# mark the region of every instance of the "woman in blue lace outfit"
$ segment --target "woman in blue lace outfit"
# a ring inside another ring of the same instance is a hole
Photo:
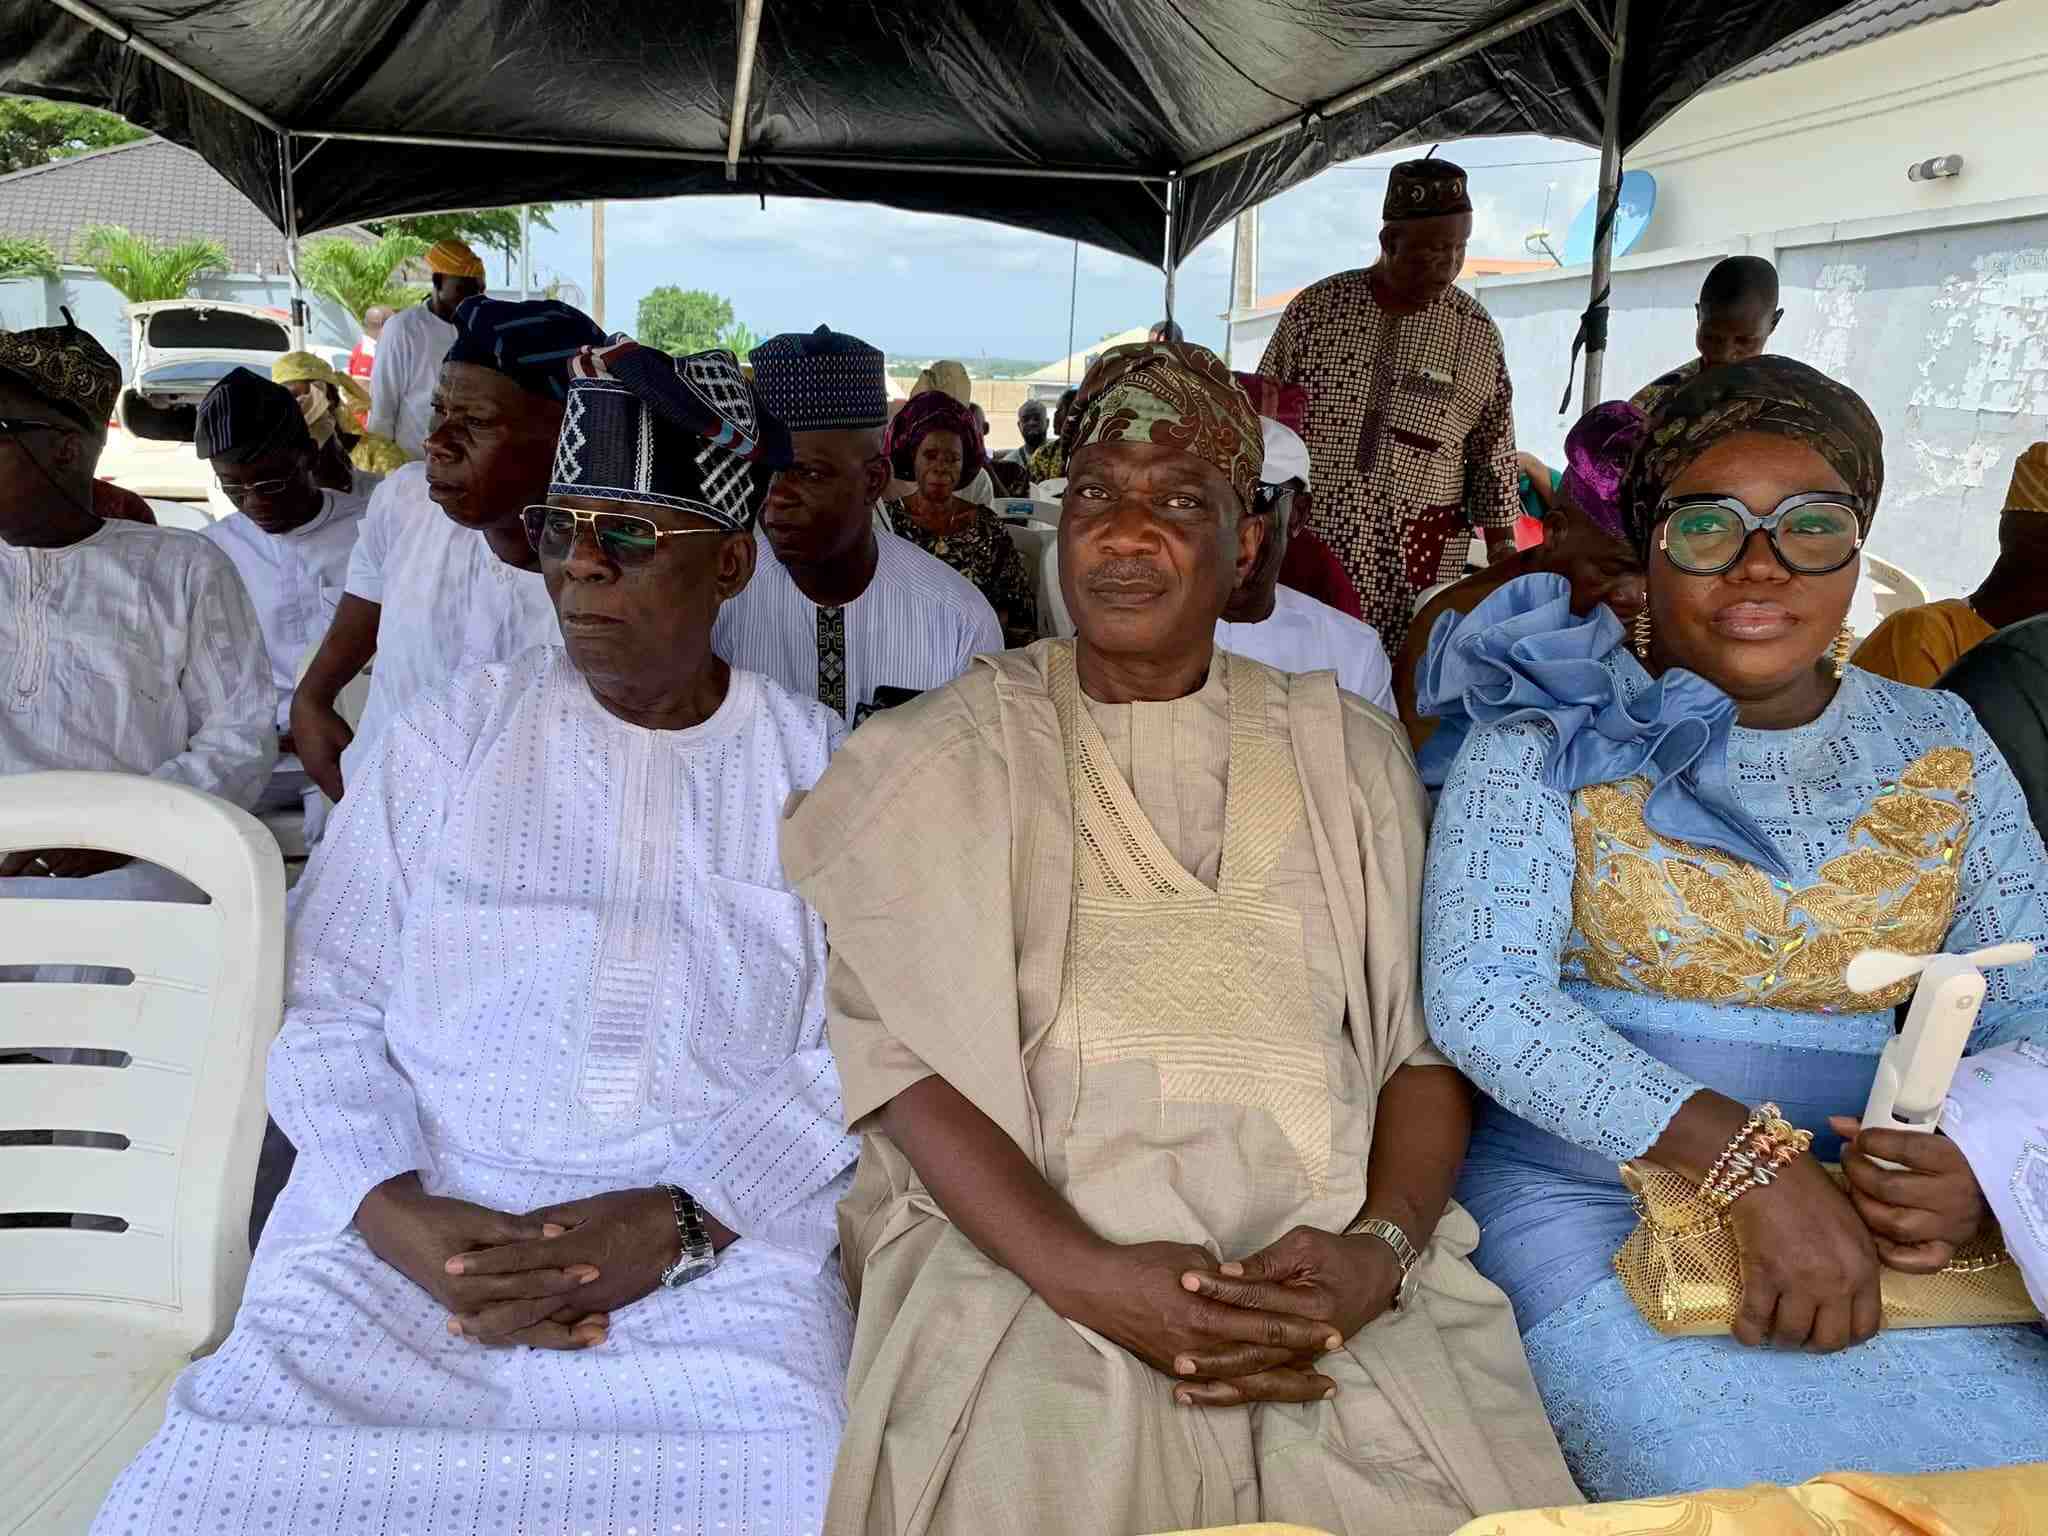
[[[1578,1482],[1593,1500],[1802,1479],[1841,1467],[1897,1473],[2048,1459],[2048,1338],[2038,1326],[1878,1331],[1877,1266],[1934,1269],[1989,1220],[1985,1190],[2011,1223],[2048,1224],[2048,1200],[2014,1203],[1946,1138],[1870,1132],[1844,1152],[1839,1116],[1859,1116],[1907,985],[1872,998],[1846,991],[1843,969],[1866,946],[1929,953],[2024,939],[2044,946],[2044,850],[2010,770],[1962,702],[1835,665],[1861,546],[1882,489],[1881,435],[1860,399],[1803,365],[1771,357],[1703,374],[1654,417],[1623,493],[1630,534],[1648,561],[1649,635],[1641,663],[1606,609],[1575,620],[1561,579],[1535,575],[1508,586],[1431,647],[1423,701],[1472,723],[1438,803],[1425,895],[1425,1002],[1435,1041],[1487,1094],[1458,1196],[1485,1228],[1477,1266],[1510,1294],[1547,1408]],[[1729,1208],[1744,1255],[1743,1313],[1733,1336],[1667,1339],[1649,1328],[1625,1295],[1610,1262],[1637,1219],[1616,1164],[1643,1156],[1700,1180],[1761,1101],[1818,1134],[1813,1150]],[[1963,1074],[2048,1065],[2048,962],[1994,971]],[[1909,1172],[1888,1178],[1868,1158],[1900,1151],[1885,1136],[1914,1144]],[[1846,1197],[1819,1166],[1840,1159],[1858,1186]]]

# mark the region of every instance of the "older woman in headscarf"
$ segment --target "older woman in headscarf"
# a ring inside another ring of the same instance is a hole
[[[1470,1268],[1473,1223],[1448,1198],[1470,1120],[1469,1090],[1425,1040],[1414,971],[1425,805],[1397,726],[1322,672],[1293,677],[1214,647],[1216,623],[1260,549],[1261,428],[1243,391],[1206,349],[1163,343],[1112,349],[1093,368],[1067,435],[1072,474],[1060,530],[1060,573],[1078,636],[979,658],[966,677],[864,724],[784,826],[783,866],[831,928],[830,1028],[851,1125],[866,1134],[855,1186],[841,1212],[842,1258],[858,1307],[846,1436],[825,1524],[835,1534],[1137,1532],[1266,1518],[1342,1532],[1443,1536],[1477,1514],[1575,1498],[1499,1293]]]
[[[986,450],[966,406],[937,390],[915,396],[892,420],[885,443],[895,477],[912,487],[905,496],[883,503],[882,512],[888,529],[942,559],[972,581],[994,608],[1009,647],[1028,645],[1038,636],[1038,614],[1035,592],[1021,556],[1000,519],[990,508],[962,498],[958,489],[981,471]]]
[[[1909,981],[1866,995],[1848,988],[1847,962],[1868,947],[1923,955],[2021,939],[2048,948],[2042,896],[2048,863],[2011,770],[1961,701],[1842,667],[1846,618],[1883,481],[1880,429],[1861,398],[1804,364],[1771,355],[1702,373],[1657,410],[1620,491],[1626,533],[1646,564],[1647,604],[1632,636],[1606,606],[1578,617],[1562,575],[1535,574],[1505,587],[1432,653],[1423,693],[1461,704],[1474,726],[1444,785],[1431,842],[1424,926],[1424,999],[1434,1040],[1488,1095],[1459,1192],[1485,1229],[1477,1262],[1513,1299],[1531,1363],[1578,1483],[1595,1500],[1803,1478],[1842,1466],[1897,1473],[2048,1458],[2048,1337],[2027,1326],[1908,1328],[1879,1294],[1882,1276],[1937,1271],[1981,1237],[2015,1168],[1979,1162],[1950,1137],[1857,1127]],[[1614,1262],[1637,1217],[1615,1164],[1652,1163],[1739,1246],[1739,1282],[1690,1284]],[[2048,1051],[2048,961],[1995,969],[1958,1085]],[[1840,1160],[1846,1188],[1821,1166]]]
[[[316,354],[304,350],[285,353],[272,364],[271,379],[292,391],[321,455],[315,469],[320,484],[333,489],[365,495],[384,477],[410,460],[391,438],[367,432],[360,424],[370,405],[369,394],[357,380],[338,372]]]

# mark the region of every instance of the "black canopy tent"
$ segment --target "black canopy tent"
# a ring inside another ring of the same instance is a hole
[[[1603,209],[1611,211],[1623,150],[1715,77],[1844,5],[1845,0],[1633,0],[1554,0],[918,0],[746,0],[685,6],[598,0],[0,0],[0,90],[98,105],[198,151],[288,235],[367,218],[464,206],[733,192],[858,200],[997,221],[1083,241],[1162,266],[1170,313],[1175,266],[1198,242],[1242,211],[1334,163],[1382,148],[1518,131],[1601,145]],[[1603,218],[1586,327],[1589,399],[1597,399],[1609,244]]]

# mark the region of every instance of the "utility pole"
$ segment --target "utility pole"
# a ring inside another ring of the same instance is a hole
[[[1258,209],[1254,207],[1241,212],[1234,224],[1232,278],[1226,334],[1226,361],[1235,366],[1233,357],[1235,328],[1239,318],[1250,313],[1255,306],[1258,286]]]
[[[1074,348],[1075,322],[1077,309],[1079,240],[1073,242],[1073,251],[1070,281],[1070,310],[1066,372],[1065,382],[1069,385],[1073,383],[1071,362]]]
[[[602,331],[605,327],[605,204],[601,199],[592,204],[592,268],[591,317]]]
[[[531,205],[521,205],[520,283],[522,300],[532,299],[531,283],[532,275],[530,238],[531,226]]]

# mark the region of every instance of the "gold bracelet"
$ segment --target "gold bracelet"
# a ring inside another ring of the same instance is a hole
[[[1774,1103],[1767,1102],[1754,1109],[1700,1184],[1701,1199],[1716,1211],[1724,1211],[1745,1193],[1772,1183],[1783,1168],[1811,1149],[1812,1133],[1792,1125]]]

